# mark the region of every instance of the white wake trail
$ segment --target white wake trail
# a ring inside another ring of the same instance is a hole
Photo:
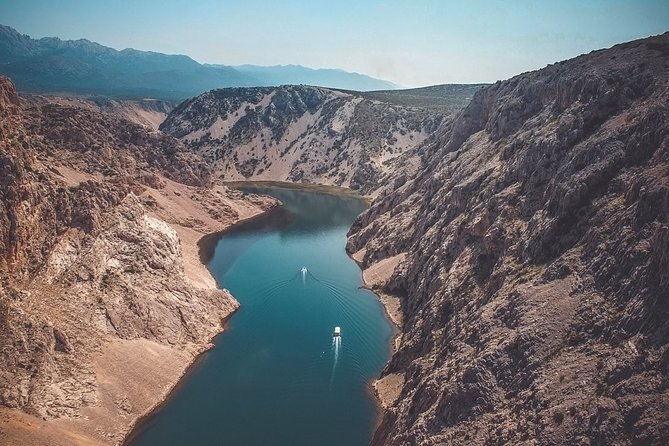
[[[333,337],[332,343],[332,347],[334,355],[333,365],[331,375],[330,381],[330,385],[332,385],[335,375],[336,368],[338,361],[339,357],[339,353],[341,346],[341,338],[342,337],[338,336],[337,337]]]

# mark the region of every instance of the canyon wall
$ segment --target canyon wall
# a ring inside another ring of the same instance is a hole
[[[485,87],[455,119],[444,122],[431,140],[416,149],[422,160],[416,176],[395,175],[388,187],[352,227],[347,248],[368,270],[391,258],[397,265],[378,290],[399,296],[404,317],[400,342],[380,381],[399,383],[398,397],[390,402],[372,443],[376,445],[467,444],[475,445],[540,444],[663,445],[669,440],[669,33],[577,57]]]
[[[256,197],[243,198],[240,194],[210,183],[207,167],[174,139],[104,111],[47,101],[22,105],[10,80],[0,77],[0,364],[0,444],[103,444],[119,442],[135,420],[163,398],[193,360],[222,328],[222,323],[239,305],[226,290],[220,290],[199,260],[196,243],[202,235],[219,230],[273,206],[273,200]]]
[[[171,110],[178,105],[179,101],[146,98],[142,99],[122,99],[99,96],[84,97],[28,94],[23,94],[21,98],[25,106],[43,106],[48,104],[74,107],[94,112],[101,112],[108,116],[114,116],[142,126],[157,132],[159,127]]]

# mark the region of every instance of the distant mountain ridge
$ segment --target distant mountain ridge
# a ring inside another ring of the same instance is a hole
[[[50,93],[98,94],[119,97],[152,97],[164,99],[185,99],[215,88],[255,86],[272,86],[280,84],[308,84],[356,90],[375,90],[397,88],[393,83],[360,74],[333,69],[312,69],[299,66],[264,67],[247,65],[238,67],[202,64],[185,55],[169,55],[156,52],[131,49],[117,50],[85,39],[73,40],[63,40],[53,37],[34,39],[8,26],[0,25],[0,74],[12,77],[20,90],[31,92]]]
[[[325,86],[331,88],[365,91],[387,89],[393,90],[400,87],[391,82],[374,78],[363,74],[336,69],[315,69],[298,65],[281,65],[271,66],[241,65],[232,67],[240,72],[260,81],[263,86],[277,86],[289,84],[300,84],[320,86]]]

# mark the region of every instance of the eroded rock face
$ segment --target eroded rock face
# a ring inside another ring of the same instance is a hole
[[[218,175],[229,180],[274,180],[331,184],[350,187],[368,194],[381,187],[387,174],[395,168],[400,157],[413,149],[435,130],[443,119],[443,115],[422,109],[400,106],[368,99],[355,93],[308,86],[284,86],[275,88],[236,88],[210,91],[183,103],[170,113],[160,128],[164,132],[181,139],[194,151],[203,155],[214,164]]]
[[[245,198],[222,187],[205,188],[209,175],[205,164],[173,138],[155,133],[115,115],[76,106],[46,103],[21,103],[9,78],[0,78],[0,334],[0,405],[48,420],[80,420],[79,424],[62,425],[50,438],[60,438],[62,429],[95,445],[119,442],[134,419],[152,406],[176,382],[194,356],[203,350],[238,305],[228,291],[217,289],[197,258],[196,241],[205,233],[217,231],[274,203],[260,197]],[[3,442],[18,444],[33,435],[3,418],[0,432]],[[123,385],[137,368],[150,375],[139,384]],[[139,357],[125,357],[123,352],[135,352]],[[54,426],[45,424],[42,432]],[[185,245],[179,236],[187,236]]]
[[[130,193],[119,204],[101,212],[100,216],[104,223],[94,231],[72,227],[59,236],[40,273],[29,287],[19,285],[6,287],[3,302],[3,358],[0,403],[46,417],[77,416],[81,407],[95,403],[96,383],[87,364],[91,353],[107,338],[133,339],[140,338],[170,345],[202,344],[220,331],[221,323],[238,305],[227,291],[194,288],[184,277],[179,238],[169,225],[148,215],[136,197]],[[55,309],[53,296],[61,296]]]
[[[385,285],[385,291],[400,295],[405,318],[401,343],[383,374],[403,374],[405,381],[398,401],[387,410],[372,443],[378,445],[459,444],[667,444],[669,440],[669,81],[669,34],[601,50],[496,84],[477,93],[468,107],[454,121],[445,123],[430,142],[418,149],[423,156],[422,172],[413,180],[397,176],[390,189],[353,225],[347,247],[352,253],[365,248],[364,266],[405,252],[408,255]]]

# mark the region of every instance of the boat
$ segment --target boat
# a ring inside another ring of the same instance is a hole
[[[339,326],[336,326],[334,329],[333,337],[340,337],[341,335],[341,330]]]

